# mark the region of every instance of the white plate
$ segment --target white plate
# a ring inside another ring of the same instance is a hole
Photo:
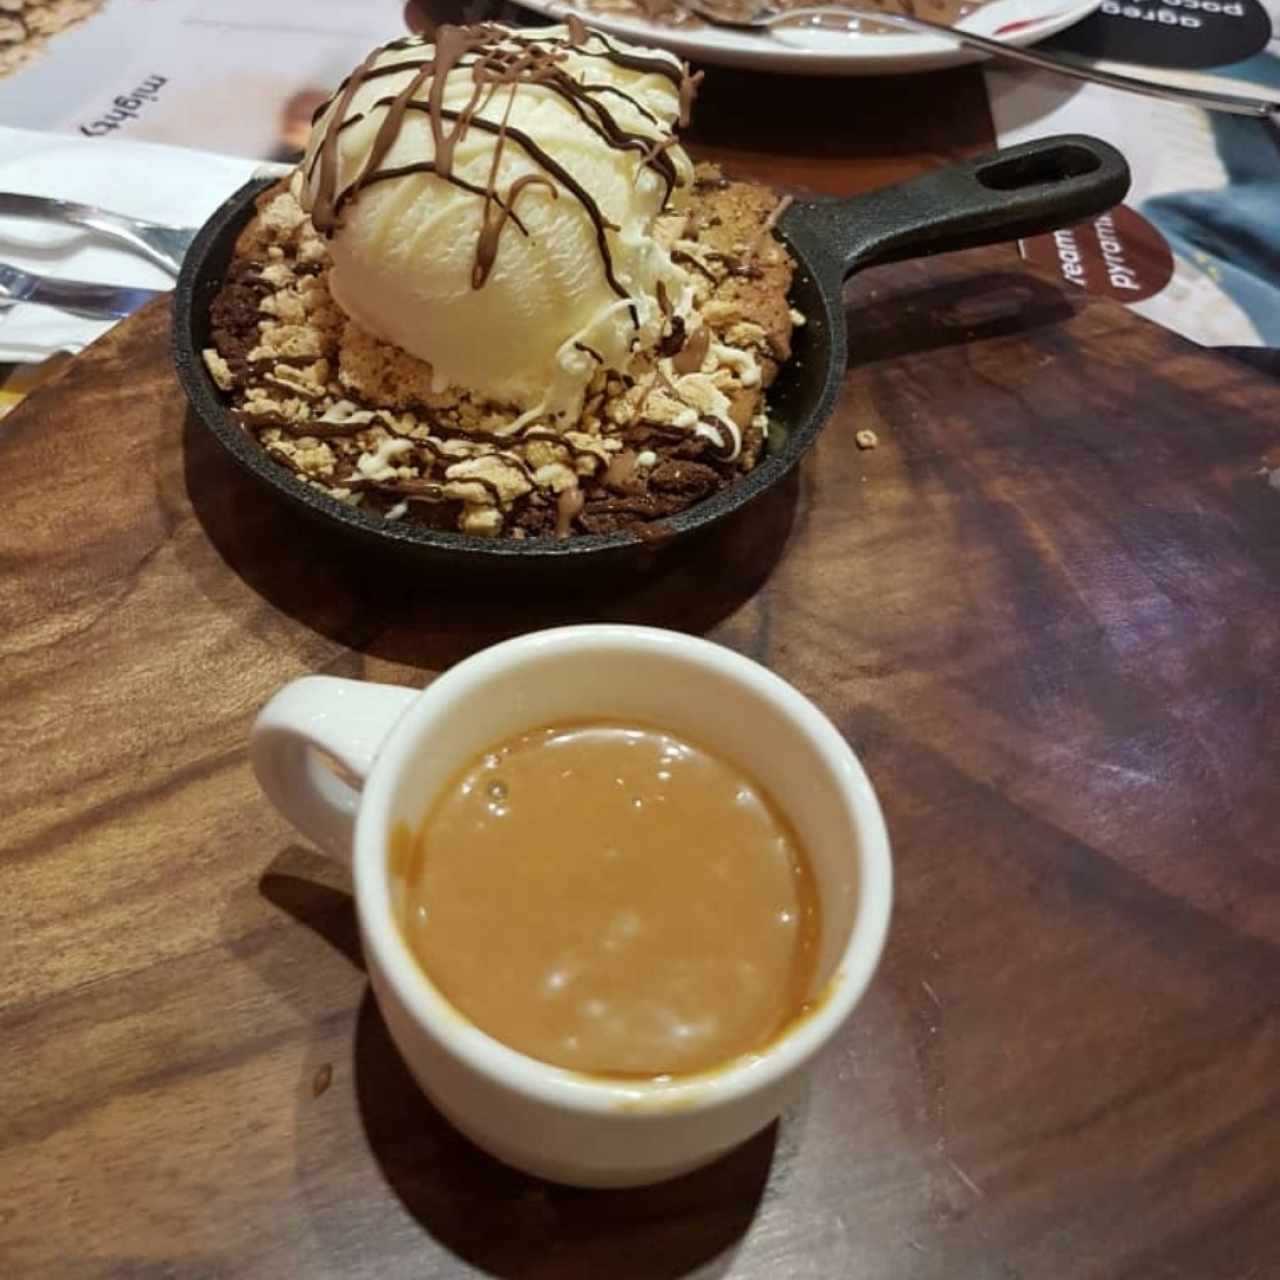
[[[680,29],[635,16],[600,13],[583,5],[572,7],[588,24],[637,43],[663,47],[698,62],[766,71],[830,76],[917,73],[980,60],[983,55],[959,48],[943,37],[928,35],[862,35],[797,29],[766,34],[711,27]],[[992,0],[967,17],[958,26],[1020,46],[1040,41],[1082,20],[1098,6],[1100,0]],[[560,21],[572,8],[561,0],[515,0],[524,7]]]

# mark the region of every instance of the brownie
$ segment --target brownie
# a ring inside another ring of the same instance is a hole
[[[598,369],[589,385],[579,420],[563,430],[539,420],[512,432],[517,407],[484,401],[456,388],[433,389],[431,366],[365,331],[341,311],[327,291],[328,249],[284,182],[262,195],[211,310],[212,346],[204,352],[206,366],[240,424],[271,456],[307,483],[390,520],[406,520],[483,536],[522,539],[637,529],[680,512],[751,471],[762,454],[769,430],[765,390],[789,356],[792,328],[799,319],[787,302],[794,265],[772,230],[781,202],[760,184],[728,181],[712,166],[701,166],[682,208],[661,215],[654,234],[691,278],[695,324],[670,315],[656,350],[635,353],[625,371]]]

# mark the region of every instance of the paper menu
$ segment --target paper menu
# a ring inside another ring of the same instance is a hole
[[[985,73],[998,140],[1002,146],[1055,133],[1088,132],[1109,141],[1127,155],[1134,181],[1124,207],[1106,220],[1023,243],[1024,255],[1057,269],[1065,280],[1125,301],[1142,315],[1207,346],[1280,348],[1280,127],[1274,122],[1224,114],[1066,80],[1046,73],[1030,75],[995,70]],[[1208,27],[1188,28],[1191,41],[1169,53],[1169,41],[1141,50],[1126,28],[1124,51],[1150,58],[1172,57],[1182,64],[1174,67],[1104,61],[1125,72],[1280,100],[1280,42],[1274,35],[1280,0],[1149,0],[1140,6],[1105,0],[1117,14],[1102,13],[1091,23],[1105,31],[1104,18],[1138,31],[1153,30],[1159,14],[1216,16],[1195,5],[1253,15],[1247,42],[1231,30],[1200,47],[1193,42]],[[1209,61],[1222,49],[1253,52],[1235,62],[1216,66]],[[1088,48],[1078,27],[1058,38]],[[1138,10],[1142,19],[1124,18],[1124,9]],[[1217,15],[1223,24],[1235,20],[1232,12]]]
[[[75,27],[51,38],[43,52],[21,69],[0,80],[0,120],[13,127],[175,144],[267,160],[297,151],[313,106],[375,45],[407,33],[411,7],[402,0],[306,0],[306,4],[250,0],[108,0],[103,8]]]

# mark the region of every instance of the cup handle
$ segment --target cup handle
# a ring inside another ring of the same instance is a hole
[[[409,704],[418,696],[418,690],[325,676],[307,676],[294,681],[277,692],[260,712],[250,736],[250,758],[257,780],[270,801],[309,841],[344,865],[351,865],[354,827],[362,787],[384,741]]]

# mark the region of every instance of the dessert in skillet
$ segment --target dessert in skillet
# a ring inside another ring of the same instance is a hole
[[[261,197],[213,309],[207,367],[240,422],[276,461],[337,498],[384,515],[477,535],[522,538],[616,531],[661,521],[754,468],[769,430],[764,391],[790,353],[792,262],[771,231],[784,202],[762,186],[727,182],[714,169],[692,165],[674,132],[691,107],[697,82],[673,55],[623,44],[575,25],[528,31],[492,25],[440,28],[434,39],[403,38],[371,53],[318,112],[307,152],[296,173]]]

